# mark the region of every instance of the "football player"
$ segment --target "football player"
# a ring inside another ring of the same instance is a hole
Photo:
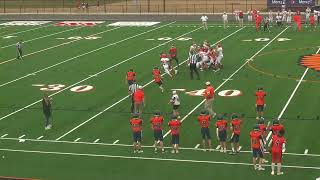
[[[159,111],[155,111],[153,115],[153,116],[150,121],[154,134],[154,144],[155,148],[154,152],[157,153],[158,149],[158,148],[162,150],[160,151],[163,153],[165,152],[163,144],[163,123],[164,119],[163,116],[161,116]]]
[[[153,72],[152,70],[153,79],[154,77],[154,82],[159,85],[159,87],[161,90],[161,92],[164,92],[163,83],[161,77],[161,71],[157,68],[159,67],[154,67]]]

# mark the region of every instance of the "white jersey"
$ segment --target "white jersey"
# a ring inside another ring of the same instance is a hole
[[[218,47],[216,51],[216,52],[218,56],[219,57],[223,57],[223,48],[222,47]]]
[[[180,105],[180,100],[178,95],[176,94],[174,94],[171,99],[172,104],[175,105]]]
[[[287,23],[291,23],[292,19],[292,12],[288,12],[287,19]]]
[[[162,65],[166,65],[169,64],[170,59],[168,58],[161,58],[160,60],[162,64]]]
[[[311,10],[312,9],[308,8],[306,10],[306,16],[310,16]]]
[[[234,12],[235,20],[238,21],[239,19],[239,10],[235,10]]]
[[[287,17],[287,11],[282,11],[282,21],[286,21]]]
[[[277,15],[276,18],[276,22],[281,22],[282,18],[282,16],[281,15]]]
[[[249,11],[247,12],[248,16],[248,21],[252,21],[252,11]]]
[[[207,16],[201,16],[201,18],[200,18],[202,22],[207,22],[208,18]]]
[[[223,21],[228,21],[228,15],[227,14],[223,14],[222,17]]]
[[[274,13],[270,12],[268,13],[268,17],[271,23],[273,20],[273,14]]]

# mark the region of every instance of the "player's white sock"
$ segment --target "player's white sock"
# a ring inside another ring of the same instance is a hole
[[[271,168],[272,170],[271,174],[274,175],[275,163],[271,163]]]

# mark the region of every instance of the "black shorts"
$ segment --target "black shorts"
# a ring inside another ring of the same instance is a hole
[[[178,109],[180,105],[173,105],[173,109],[176,110]]]
[[[202,139],[207,139],[205,138],[210,139],[211,139],[210,131],[209,128],[205,127],[202,127],[201,130]]]
[[[266,105],[257,105],[256,107],[256,111],[259,112],[263,112],[264,110],[264,106]]]
[[[172,144],[179,144],[179,135],[172,135]]]
[[[260,148],[258,149],[253,149],[255,148],[252,149],[253,157],[258,158],[256,157],[263,158],[263,153],[261,149]]]
[[[141,142],[142,136],[142,135],[141,131],[137,131],[139,132],[133,132],[133,141],[136,142]]]
[[[162,130],[154,130],[154,137],[155,141],[163,141],[163,134]]]
[[[226,142],[227,136],[227,132],[225,131],[221,131],[218,133],[219,139],[219,141],[222,142]]]
[[[157,82],[154,82],[160,86],[164,83],[162,83],[162,80],[161,80]]]
[[[134,80],[127,80],[129,86],[133,84],[134,82]]]
[[[238,143],[239,141],[240,135],[234,134],[233,135],[231,138],[230,142],[234,143]]]

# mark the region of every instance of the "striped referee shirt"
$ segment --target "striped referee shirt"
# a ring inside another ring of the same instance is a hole
[[[22,49],[22,43],[18,42],[16,45],[17,50],[18,49]]]
[[[197,63],[199,58],[199,54],[192,54],[194,55],[190,55],[189,58],[190,64],[196,64]]]
[[[130,94],[132,94],[136,92],[138,88],[139,85],[135,83],[134,83],[129,86],[129,90]]]

